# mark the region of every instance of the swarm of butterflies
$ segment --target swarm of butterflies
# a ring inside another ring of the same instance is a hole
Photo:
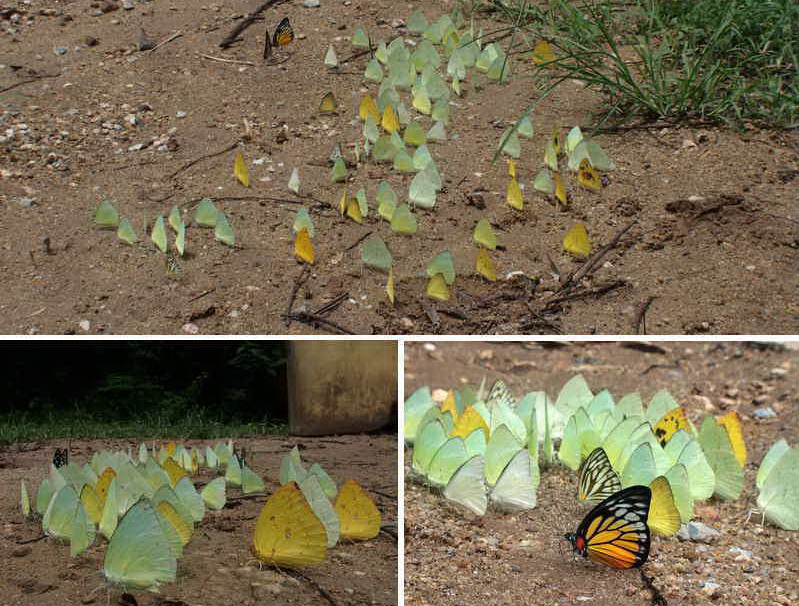
[[[734,412],[718,417],[706,415],[698,431],[668,391],[656,392],[645,409],[638,393],[625,394],[617,403],[606,389],[594,395],[581,374],[566,382],[553,404],[544,391],[530,392],[517,402],[501,379],[485,392],[485,379],[478,390],[449,391],[440,406],[434,401],[429,387],[420,388],[405,401],[405,441],[412,446],[412,475],[441,491],[446,499],[482,516],[491,503],[506,511],[535,508],[539,476],[539,455],[548,463],[556,461],[577,472],[578,500],[594,506],[574,532],[565,534],[575,553],[615,568],[640,567],[648,558],[651,534],[666,536],[676,533],[682,523],[693,519],[694,503],[711,498],[737,499],[742,493],[747,452],[740,417]],[[784,529],[799,530],[799,447],[790,448],[785,440],[778,441],[764,458],[757,476],[758,506],[763,518]]]
[[[68,450],[57,449],[48,475],[40,484],[32,507],[25,479],[21,483],[21,510],[24,518],[40,517],[45,535],[69,543],[71,557],[77,557],[96,542],[107,541],[102,571],[109,584],[128,590],[156,590],[159,584],[176,581],[177,565],[198,524],[203,522],[207,509],[218,510],[225,508],[228,487],[240,488],[243,495],[264,493],[265,483],[246,463],[247,452],[228,441],[200,449],[171,442],[162,446],[140,444],[138,453],[105,450],[94,453],[90,461],[81,466],[69,460]],[[264,564],[292,568],[321,563],[338,540],[369,540],[380,532],[381,514],[367,492],[353,479],[339,487],[317,462],[307,469],[296,446],[281,462],[279,477],[281,486],[268,497],[259,516],[252,541],[252,551]],[[191,478],[202,468],[224,475],[207,482],[199,491]]]

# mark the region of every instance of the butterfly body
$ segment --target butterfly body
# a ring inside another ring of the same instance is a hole
[[[613,568],[631,568],[640,566],[648,559],[650,543],[650,532],[647,522],[651,498],[651,489],[645,486],[632,486],[613,494],[600,503],[587,514],[574,533],[568,533],[563,536],[571,543],[574,553]]]

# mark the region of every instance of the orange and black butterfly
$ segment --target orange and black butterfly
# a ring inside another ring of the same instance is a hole
[[[57,468],[67,465],[69,461],[69,454],[68,449],[56,449],[53,458],[53,465]]]
[[[288,17],[286,17],[280,21],[271,38],[267,29],[266,33],[264,53],[264,59],[268,59],[272,54],[273,46],[285,46],[294,40],[294,32]]]
[[[588,513],[574,533],[568,533],[564,536],[571,542],[574,553],[613,568],[631,568],[641,566],[648,558],[650,546],[650,532],[647,522],[652,492],[648,486],[630,486],[610,496],[595,507]]]

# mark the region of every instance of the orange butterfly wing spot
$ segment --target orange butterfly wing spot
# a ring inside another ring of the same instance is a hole
[[[288,17],[285,17],[278,25],[274,33],[272,43],[276,46],[286,46],[295,39],[294,32]]]
[[[583,158],[580,163],[578,170],[578,181],[586,188],[597,190],[601,189],[601,181],[599,175],[587,158]]]

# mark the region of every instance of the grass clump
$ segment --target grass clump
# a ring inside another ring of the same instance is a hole
[[[606,0],[580,2],[553,0],[541,8],[520,0],[494,1],[495,13],[523,31],[529,49],[539,39],[548,39],[555,48],[556,60],[541,66],[536,75],[542,78],[540,99],[566,79],[580,80],[603,96],[600,122],[624,123],[639,120],[684,120],[723,123],[739,127],[749,122],[768,127],[790,127],[799,125],[799,5],[793,0],[632,0],[622,5]]]

